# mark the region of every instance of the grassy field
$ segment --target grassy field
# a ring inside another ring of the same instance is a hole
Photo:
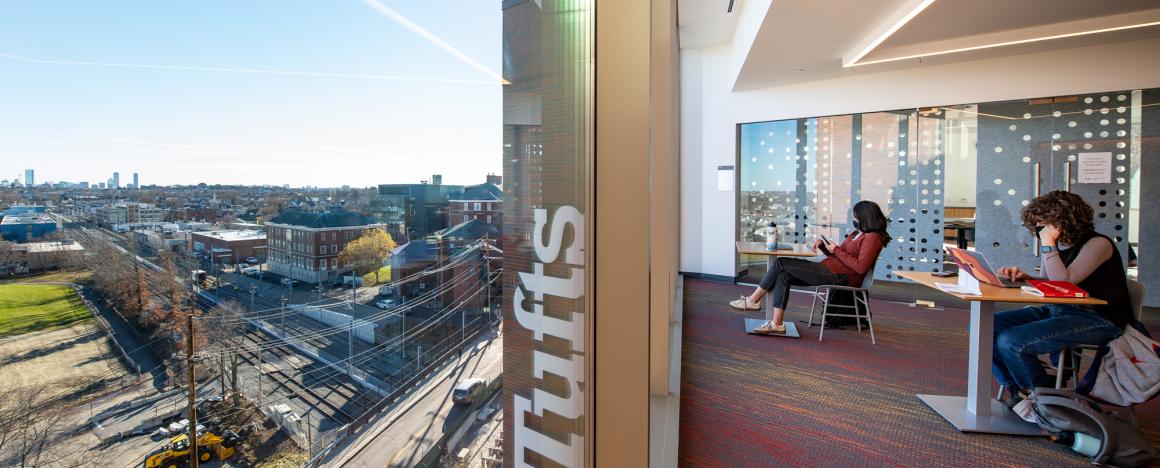
[[[91,319],[91,315],[72,288],[66,286],[26,284],[2,284],[0,288],[0,336],[15,335],[39,330],[66,327]]]
[[[377,283],[375,281],[375,273],[373,272],[363,275],[364,283],[365,286],[371,286],[379,284],[386,283],[391,281],[391,266],[384,266],[379,269],[379,279]]]
[[[92,275],[91,271],[86,269],[82,270],[67,270],[50,272],[36,275],[3,280],[0,280],[0,284],[25,283],[64,282],[65,283],[86,283],[90,281]]]

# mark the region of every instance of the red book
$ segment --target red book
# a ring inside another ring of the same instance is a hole
[[[1088,293],[1074,284],[1066,281],[1032,280],[1026,281],[1036,290],[1030,292],[1047,297],[1072,297],[1081,298],[1088,297]]]

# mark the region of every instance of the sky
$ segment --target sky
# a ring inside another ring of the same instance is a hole
[[[502,173],[501,13],[499,0],[204,0],[181,2],[146,0],[4,0],[0,2],[0,179],[10,179],[34,168],[37,181],[100,182],[120,171],[122,184],[138,171],[143,185],[206,183],[335,187],[418,182],[440,173],[447,184],[483,183],[486,173]]]

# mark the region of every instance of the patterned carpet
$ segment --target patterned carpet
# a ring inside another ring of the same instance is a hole
[[[686,278],[685,287],[679,459],[682,466],[982,466],[1090,466],[1084,457],[1045,439],[960,433],[916,398],[917,393],[965,395],[969,313],[965,310],[924,310],[872,299],[877,345],[871,345],[867,332],[827,329],[824,342],[817,342],[818,328],[799,323],[802,339],[773,338],[745,335],[742,328],[743,317],[760,317],[760,312],[746,313],[730,309],[726,303],[751,288]],[[1141,429],[1149,440],[1160,448],[1160,402],[1154,401],[1137,409]],[[787,320],[805,320],[808,315],[808,295],[793,294]],[[1160,318],[1153,312],[1147,323],[1154,335],[1160,330]]]

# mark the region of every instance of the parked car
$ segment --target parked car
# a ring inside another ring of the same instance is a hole
[[[393,292],[393,287],[389,285],[385,286],[383,286],[379,288],[378,294],[382,296],[390,296]]]
[[[288,278],[282,278],[280,282],[282,285],[287,286],[293,286],[296,282],[295,280]]]
[[[385,300],[380,300],[374,303],[375,306],[380,309],[387,309],[392,307],[395,305],[395,301],[392,299],[383,299]]]
[[[241,273],[247,276],[254,276],[258,274],[260,270],[258,268],[250,267],[245,267],[241,269]]]
[[[259,260],[255,257],[250,256],[252,257],[247,257],[245,260],[246,263],[251,264],[258,264]]]
[[[481,378],[469,378],[461,381],[454,387],[452,397],[454,404],[468,405],[474,403],[486,387],[486,380]]]

